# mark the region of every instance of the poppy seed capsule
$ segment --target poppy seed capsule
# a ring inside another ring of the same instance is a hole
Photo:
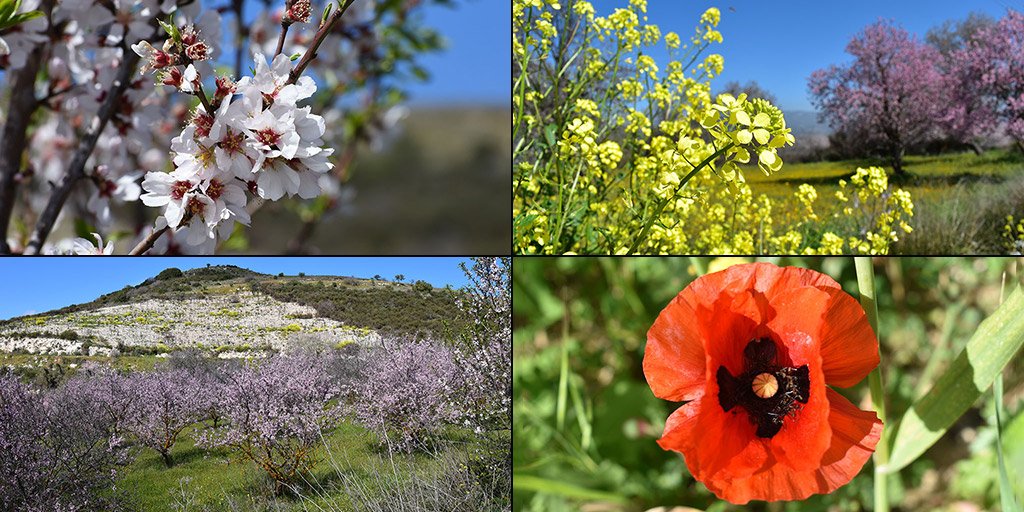
[[[752,389],[757,396],[763,399],[767,399],[773,397],[776,393],[779,387],[778,381],[775,376],[769,373],[762,373],[757,375],[756,375],[752,381]]]

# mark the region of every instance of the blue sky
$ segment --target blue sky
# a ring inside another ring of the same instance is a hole
[[[835,63],[850,62],[844,48],[851,38],[865,26],[881,18],[890,19],[922,39],[929,28],[940,24],[947,19],[962,19],[971,11],[985,12],[995,18],[1001,18],[1007,7],[1024,11],[1024,2],[997,0],[860,0],[853,2],[798,0],[771,2],[759,0],[728,0],[717,2],[686,0],[649,0],[649,21],[660,26],[662,32],[675,31],[683,37],[691,36],[701,13],[708,7],[717,6],[723,14],[718,28],[723,33],[724,43],[710,47],[725,58],[725,71],[712,83],[715,90],[726,82],[754,80],[777,97],[783,110],[812,110],[806,91],[807,78],[813,71]],[[603,15],[628,4],[627,0],[594,0],[596,11]],[[651,53],[661,65],[668,59],[663,46]]]
[[[450,284],[456,288],[466,285],[467,281],[457,263],[469,260],[462,258],[400,258],[378,257],[373,258],[289,257],[167,257],[145,258],[119,257],[37,257],[33,258],[0,258],[0,319],[46,311],[77,303],[87,302],[103,294],[118,290],[129,284],[136,285],[169,267],[176,267],[184,270],[214,264],[229,264],[269,274],[297,275],[300,271],[310,275],[339,275],[369,278],[377,274],[390,281],[397,274],[403,274],[406,280],[424,280],[439,288]]]
[[[433,29],[440,33],[446,43],[445,49],[419,56],[418,63],[428,71],[430,78],[427,82],[411,81],[400,85],[410,94],[409,103],[414,105],[469,104],[509,105],[511,82],[511,3],[507,0],[452,0],[451,6],[439,5],[429,0],[423,0],[422,5],[415,10],[419,25]],[[244,18],[251,21],[255,19],[263,4],[252,0],[248,0],[245,5]],[[204,5],[221,5],[225,2],[205,0]],[[224,14],[225,23],[235,23],[230,14]],[[275,7],[284,4],[283,0],[270,0]],[[252,60],[248,57],[246,67]],[[225,53],[221,58],[229,59]]]

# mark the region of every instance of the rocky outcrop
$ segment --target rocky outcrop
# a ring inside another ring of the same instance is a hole
[[[380,344],[380,336],[372,330],[345,325],[332,319],[318,318],[314,308],[292,303],[281,302],[267,295],[246,290],[239,290],[227,293],[192,296],[175,300],[151,299],[132,304],[111,306],[83,312],[27,317],[0,326],[0,351],[48,354],[70,354],[109,355],[113,353],[137,353],[160,354],[184,347],[197,347],[221,354],[233,355],[256,351],[281,350],[294,343],[321,343],[335,345],[352,342],[362,345]]]

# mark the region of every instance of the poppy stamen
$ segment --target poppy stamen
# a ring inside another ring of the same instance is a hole
[[[744,372],[737,377],[733,376],[725,366],[720,366],[715,377],[719,386],[719,402],[726,413],[738,405],[743,407],[752,423],[757,427],[756,436],[764,438],[771,438],[781,430],[785,416],[796,413],[801,404],[806,404],[809,398],[809,370],[807,365],[796,367],[778,365],[777,348],[772,340],[765,338],[751,340],[744,349]]]

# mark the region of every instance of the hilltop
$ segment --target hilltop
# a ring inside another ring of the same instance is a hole
[[[231,356],[250,351],[280,350],[295,340],[312,340],[335,345],[351,343],[378,344],[382,333],[419,337],[442,334],[460,320],[454,318],[457,291],[435,288],[425,282],[408,283],[340,276],[268,275],[235,266],[221,265],[183,271],[171,267],[144,281],[101,296],[89,302],[67,306],[53,311],[0,321],[0,351],[92,355],[165,353],[179,348],[196,347]]]

